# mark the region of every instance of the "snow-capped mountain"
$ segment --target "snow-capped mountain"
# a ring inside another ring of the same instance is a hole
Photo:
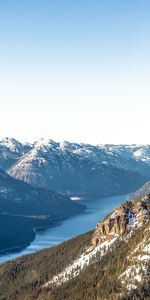
[[[11,138],[5,138],[0,141],[0,157],[6,159],[4,160],[11,159],[17,159],[23,156],[33,149],[40,148],[48,147],[54,150],[54,148],[62,152],[68,151],[69,152],[80,156],[97,163],[104,163],[104,164],[108,163],[113,165],[119,168],[133,169],[138,170],[138,169],[145,174],[148,173],[150,164],[150,145],[119,145],[107,144],[103,145],[101,144],[97,145],[93,145],[81,143],[72,143],[67,141],[57,142],[51,140],[41,139],[37,141],[33,144],[25,143],[23,144]],[[2,169],[1,161],[0,166]]]
[[[7,170],[11,176],[24,181],[36,187],[40,187],[58,191],[60,192],[72,194],[84,194],[101,195],[103,196],[124,193],[134,190],[142,184],[144,180],[138,173],[133,171],[128,168],[118,167],[115,162],[118,159],[116,153],[111,152],[99,146],[95,146],[65,142],[58,143],[52,140],[40,140],[35,142],[31,150],[17,161],[14,165]]]
[[[6,171],[12,176],[18,179],[20,179],[37,187],[42,187],[62,192],[74,194],[87,193],[105,195],[110,195],[116,193],[129,192],[136,189],[145,182],[150,180],[150,145],[101,145],[103,144],[93,145],[81,143],[73,143],[66,141],[58,142],[48,139],[41,139],[32,144],[23,144],[11,138],[5,138],[0,141],[0,168]]]
[[[17,159],[21,157],[25,154],[31,149],[32,145],[28,144],[29,143],[23,144],[12,138],[10,138],[6,137],[0,141],[0,168],[4,170],[5,170],[11,166]]]
[[[150,164],[150,147],[149,145],[145,145],[145,146],[138,147],[138,148],[133,154],[133,155],[138,161],[140,160],[145,162],[149,164]]]
[[[136,171],[144,175],[149,177],[150,167],[150,145],[113,145],[109,144],[103,145],[102,144],[95,146],[87,144],[73,144],[73,148],[69,143],[65,143],[65,149],[67,149],[73,151],[73,153],[81,155],[81,156],[96,162],[99,163],[105,163],[111,164],[116,167],[126,169],[131,169]]]

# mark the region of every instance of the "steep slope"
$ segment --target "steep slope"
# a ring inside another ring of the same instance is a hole
[[[88,233],[66,242],[56,247],[17,259],[0,266],[0,297],[3,299],[30,300],[34,299],[43,300],[61,300],[65,299],[72,300],[78,299],[93,300],[99,299],[100,300],[118,299],[122,300],[133,299],[149,299],[150,291],[150,195],[141,198],[134,202],[127,202],[110,214],[101,222],[96,227],[96,231]]]
[[[84,267],[88,266],[92,260],[99,253],[102,257],[112,245],[115,244],[118,239],[123,240],[128,242],[129,240],[137,229],[144,225],[149,221],[150,207],[150,196],[146,196],[141,200],[136,203],[128,202],[122,205],[118,208],[108,217],[103,221],[96,225],[96,229],[93,235],[92,242],[92,247],[88,248],[84,253],[69,266],[59,274],[53,277],[52,280],[47,283],[44,287],[54,286],[58,286],[79,275],[81,271]],[[146,247],[147,244],[142,247]],[[150,254],[149,257],[150,260]],[[123,277],[123,275],[120,276]]]
[[[110,144],[102,145],[93,145],[81,143],[73,143],[65,141],[58,143],[51,140],[47,141],[42,139],[34,143],[35,147],[35,145],[51,143],[57,150],[70,152],[72,154],[80,156],[98,164],[100,163],[111,164],[115,167],[120,168],[127,169],[131,169],[141,174],[148,179],[150,179],[150,145],[114,145]],[[32,149],[33,145],[29,144],[22,144],[14,139],[10,138],[4,138],[0,143],[0,168],[5,170],[12,166],[12,165],[17,159],[22,157]]]
[[[99,163],[87,158],[74,152],[77,146],[73,145],[66,147],[63,143],[63,145],[50,140],[47,141],[41,140],[34,144],[34,148],[29,152],[8,170],[8,173],[15,178],[20,179],[37,187],[41,187],[50,189],[69,194],[87,194],[103,196],[121,194],[135,190],[138,187],[145,182],[145,179],[135,172],[130,170],[121,169],[117,168],[111,164],[108,164],[100,162]]]
[[[41,189],[37,189],[33,187],[28,184],[15,179],[11,177],[3,171],[0,171],[0,235],[0,251],[9,248],[16,246],[22,246],[18,243],[19,238],[16,233],[17,231],[19,236],[21,235],[20,229],[22,226],[22,233],[25,237],[24,245],[26,241],[30,241],[30,233],[27,237],[26,230],[27,227],[32,234],[34,226],[40,226],[53,225],[55,222],[82,211],[86,208],[85,207],[61,195],[54,192]],[[23,222],[25,226],[22,225]]]
[[[78,211],[83,206],[65,197],[60,194],[42,189],[37,189],[22,181],[17,180],[7,175],[4,171],[0,171],[0,213],[4,213],[25,215],[42,215],[44,214],[48,216],[60,215],[60,207],[62,213],[64,206],[64,215],[65,213],[65,208],[69,213],[69,208],[74,209]]]
[[[150,194],[150,181],[147,182],[139,189],[135,192],[130,195],[131,200],[132,199],[135,199],[142,196],[146,194]]]
[[[114,167],[126,169],[131,169],[138,172],[144,176],[150,179],[150,145],[117,145],[109,144],[101,145],[103,144],[97,145],[93,145],[81,143],[81,144],[74,143],[70,143],[66,141],[60,143],[60,147],[88,159],[98,163],[112,164]]]
[[[30,144],[22,144],[16,140],[15,139],[6,137],[0,141],[0,168],[4,170],[5,170],[11,166],[11,165],[17,161],[17,159],[21,157],[29,151],[32,147]]]
[[[131,169],[137,172],[138,172],[147,178],[150,178],[150,145],[100,145],[100,148],[105,150],[105,152],[109,154],[111,158],[113,165],[120,167],[120,168]]]

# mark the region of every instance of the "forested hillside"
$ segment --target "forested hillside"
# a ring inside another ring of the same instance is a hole
[[[133,202],[127,202],[110,214],[101,222],[97,224],[96,230],[80,236],[57,246],[37,253],[16,259],[0,266],[0,299],[17,300],[30,300],[34,299],[43,300],[60,300],[64,299],[73,300],[89,300],[130,299],[149,299],[150,291],[150,196],[145,196]]]

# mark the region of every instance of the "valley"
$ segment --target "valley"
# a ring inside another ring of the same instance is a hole
[[[57,300],[66,299],[70,300],[81,299],[85,300],[98,299],[102,300],[105,299],[122,300],[131,299],[141,299],[148,300],[150,293],[149,277],[150,263],[150,242],[149,235],[150,225],[149,221],[150,211],[150,194],[133,202],[127,201],[120,205],[102,220],[98,222],[95,229],[49,249],[44,250],[12,260],[0,266],[0,296],[2,299],[31,300],[35,299],[42,300]],[[130,220],[131,214],[133,216]]]
[[[91,198],[79,200],[77,201],[86,206],[86,209],[82,212],[74,216],[70,217],[65,220],[61,220],[55,223],[49,224],[50,229],[36,230],[36,236],[32,236],[33,241],[24,249],[19,249],[21,250],[11,252],[0,255],[0,263],[5,262],[16,257],[24,255],[33,253],[46,248],[52,247],[56,245],[72,238],[80,234],[86,233],[88,231],[94,229],[95,225],[99,220],[104,218],[109,212],[120,204],[125,201],[127,195],[122,195],[124,196],[119,196],[103,198]],[[26,237],[30,236],[27,230],[26,232]],[[26,225],[26,223],[23,224]]]
[[[95,145],[71,143],[66,141],[60,142],[56,142],[52,140],[41,139],[32,144],[26,143],[23,144],[11,138],[4,138],[0,143],[0,236],[1,240],[0,253],[13,249],[20,249],[25,247],[25,252],[32,244],[38,235],[37,230],[35,235],[35,229],[43,228],[60,228],[66,219],[71,217],[78,220],[78,216],[72,217],[73,216],[79,214],[79,225],[80,223],[80,215],[87,216],[89,205],[93,205],[99,198],[98,213],[103,212],[103,204],[105,199],[105,209],[108,211],[115,207],[119,195],[128,194],[140,188],[149,179],[150,169],[150,145]],[[96,220],[93,214],[93,225],[88,228],[85,218],[85,231],[78,230],[76,233],[73,232],[67,236],[62,236],[56,243],[92,229]],[[75,194],[84,199],[91,199],[88,201],[76,201]],[[37,251],[41,249],[42,237],[41,234],[41,241],[36,246]],[[111,203],[107,203],[107,198],[114,196]],[[47,247],[51,245],[50,241],[43,246]],[[71,223],[69,228],[74,228]],[[79,227],[84,228],[83,223]],[[119,196],[121,200],[123,196]]]
[[[5,138],[0,143],[0,264],[0,299],[20,300],[29,299],[48,300],[71,299],[108,299],[109,293],[112,299],[127,299],[129,294],[137,295],[137,291],[147,299],[148,283],[147,279],[149,267],[149,199],[149,195],[150,165],[150,145],[97,145],[81,144],[41,139],[32,144],[23,144],[13,139]],[[130,288],[125,289],[126,282]],[[141,252],[137,251],[141,244]],[[123,206],[122,204],[128,198],[127,202]],[[135,205],[131,199],[136,199]],[[128,278],[129,272],[132,278]],[[134,264],[137,259],[138,264]],[[126,298],[116,298],[121,296]]]
[[[0,126],[1,130],[0,141],[0,300],[150,300],[150,141],[148,137],[150,102],[150,0],[138,0],[114,1],[110,0],[80,1],[0,0],[0,59],[0,99],[1,107]]]

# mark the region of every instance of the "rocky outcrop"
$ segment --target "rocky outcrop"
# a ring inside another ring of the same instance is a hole
[[[102,222],[98,223],[92,239],[92,245],[96,246],[100,243],[104,241],[109,240],[113,238],[118,235],[122,236],[127,232],[128,232],[132,229],[138,227],[140,223],[147,220],[148,216],[150,213],[150,194],[134,202],[128,201],[115,210],[111,215]]]

